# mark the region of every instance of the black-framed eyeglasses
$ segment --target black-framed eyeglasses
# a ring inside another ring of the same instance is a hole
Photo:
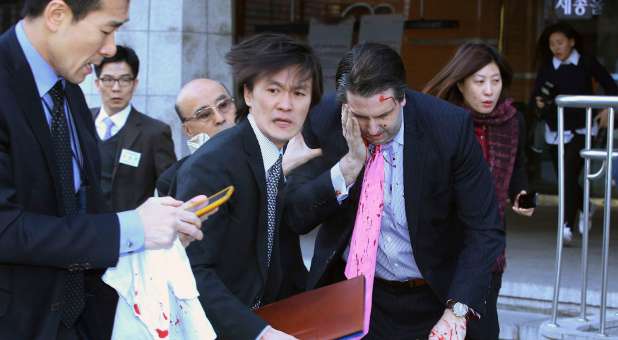
[[[231,113],[234,109],[234,105],[235,101],[234,98],[228,97],[221,100],[214,105],[209,105],[203,106],[197,109],[190,118],[184,118],[182,121],[183,123],[188,121],[195,120],[206,120],[213,116],[215,111],[221,114],[226,114]]]
[[[119,78],[115,78],[110,76],[105,76],[100,78],[99,79],[99,80],[102,85],[102,86],[110,88],[113,87],[116,82],[118,82],[119,86],[122,87],[127,87],[132,85],[135,79],[136,78],[134,78],[130,76],[123,76]]]

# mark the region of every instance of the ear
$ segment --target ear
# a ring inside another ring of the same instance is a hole
[[[52,32],[56,32],[59,30],[63,23],[72,21],[73,15],[71,10],[64,1],[60,0],[51,0],[45,8],[42,16],[46,27]]]
[[[252,90],[249,90],[249,89],[246,84],[243,87],[243,94],[245,102],[245,103],[249,108],[252,107],[252,103],[253,97]]]
[[[189,128],[188,124],[181,124],[183,131],[185,134],[185,135],[189,137],[189,138],[193,136],[192,135],[190,127]]]
[[[459,92],[463,94],[464,93],[463,88],[463,82],[459,81],[461,82],[457,82],[457,84],[456,84],[459,91]]]
[[[403,107],[406,105],[406,98],[404,93],[404,96],[401,102],[400,101],[400,106]]]
[[[95,85],[98,90],[101,91],[101,87],[100,80],[97,78],[95,78]]]
[[[572,49],[575,45],[575,39],[571,38],[569,40],[569,45]]]
[[[133,87],[133,91],[135,91],[136,87],[137,88],[139,84],[139,79],[137,78],[134,79]]]

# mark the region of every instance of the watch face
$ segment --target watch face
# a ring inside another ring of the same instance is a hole
[[[464,317],[466,316],[468,312],[468,308],[467,306],[463,304],[458,302],[453,305],[453,311],[456,317]]]

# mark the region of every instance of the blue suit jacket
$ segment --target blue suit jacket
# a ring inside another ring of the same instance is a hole
[[[500,222],[492,178],[473,131],[472,119],[465,111],[442,100],[409,90],[405,93],[407,102],[403,110],[405,128],[404,133],[404,194],[409,233],[415,259],[422,274],[438,297],[445,303],[449,298],[464,303],[482,313],[486,294],[488,290],[492,265],[505,246],[504,230]],[[349,150],[342,134],[340,108],[333,95],[325,97],[310,113],[305,125],[304,136],[310,147],[322,147],[323,156],[300,168],[289,177],[289,189],[286,196],[285,218],[296,232],[305,233],[321,223],[322,227],[318,234],[307,288],[325,285],[343,278],[342,252],[349,243],[355,219],[362,173],[358,177],[347,198],[341,205],[337,202],[330,178],[330,170]]]

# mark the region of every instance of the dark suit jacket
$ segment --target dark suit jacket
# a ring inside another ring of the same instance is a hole
[[[176,197],[176,179],[179,168],[180,168],[190,155],[179,160],[170,166],[164,171],[160,175],[157,179],[156,188],[160,196],[164,196],[168,195],[172,197]]]
[[[170,127],[166,124],[156,119],[147,116],[132,108],[125,125],[118,133],[122,134],[116,150],[114,166],[112,176],[112,197],[110,207],[112,211],[122,211],[135,209],[148,198],[153,196],[157,178],[171,165],[176,161]],[[122,149],[127,149],[142,154],[137,168],[119,162]],[[99,113],[100,109],[96,108],[92,110],[95,119]]]
[[[216,135],[183,162],[178,172],[176,193],[178,199],[185,200],[199,194],[210,195],[229,185],[234,185],[236,190],[232,198],[202,224],[205,239],[191,243],[187,250],[200,294],[200,300],[220,339],[255,339],[267,324],[249,309],[259,298],[263,304],[275,301],[287,292],[285,279],[287,262],[294,262],[302,266],[298,237],[278,223],[269,270],[267,266],[267,230],[265,174],[263,162],[258,142],[248,120],[244,120],[239,124]],[[277,220],[280,220],[284,189],[280,188]]]
[[[119,238],[119,226],[116,214],[83,215],[64,217],[59,180],[52,148],[50,132],[32,73],[12,28],[0,37],[0,339],[55,339],[60,319],[63,286],[68,270],[87,270],[87,304],[84,317],[95,337],[105,338],[112,326],[104,331],[97,324],[100,320],[113,315],[115,305],[110,304],[106,311],[101,304],[94,310],[94,301],[105,288],[98,275],[88,269],[114,266],[118,260]],[[96,213],[103,204],[98,184],[99,162],[93,121],[80,88],[76,85],[67,83],[65,90],[72,115],[78,134],[82,157],[84,161],[83,169],[87,186],[87,212]]]
[[[505,246],[504,231],[500,223],[492,179],[473,131],[471,117],[461,109],[438,99],[412,91],[407,91],[404,112],[404,191],[407,220],[414,257],[422,274],[438,297],[445,303],[449,298],[464,303],[482,313],[492,265]],[[295,222],[290,224],[295,231],[303,234],[322,222],[316,241],[315,251],[308,280],[308,288],[324,285],[343,278],[344,265],[341,255],[351,237],[362,179],[362,173],[357,179],[347,199],[339,206],[332,186],[329,170],[347,151],[347,145],[341,131],[340,106],[332,96],[327,96],[312,110],[306,123],[305,138],[310,147],[321,147],[324,155],[289,176],[289,190],[286,196],[286,218]]]

